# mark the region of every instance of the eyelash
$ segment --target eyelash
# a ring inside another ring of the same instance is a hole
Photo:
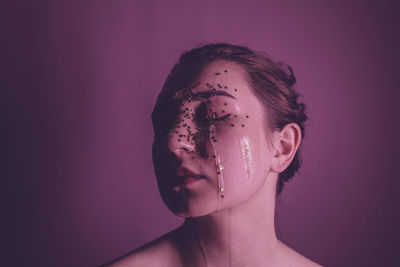
[[[209,121],[214,122],[221,121],[227,119],[229,117],[230,117],[231,114],[230,113],[225,115],[224,116],[215,118],[211,118],[211,120]]]

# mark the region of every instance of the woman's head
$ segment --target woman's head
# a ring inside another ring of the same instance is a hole
[[[153,158],[160,191],[164,201],[173,212],[183,216],[200,216],[216,209],[221,209],[240,203],[256,193],[264,182],[267,175],[271,170],[279,174],[276,190],[278,195],[281,191],[284,183],[292,177],[300,165],[298,146],[304,134],[304,123],[307,118],[304,112],[304,105],[298,102],[298,95],[292,87],[296,81],[290,68],[275,62],[265,55],[243,47],[224,44],[213,44],[194,49],[183,54],[172,70],[165,83],[156,104],[152,117],[156,136],[153,145]],[[292,138],[289,145],[285,144],[285,138]],[[287,154],[277,159],[278,153]]]

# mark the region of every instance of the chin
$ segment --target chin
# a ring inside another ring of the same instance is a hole
[[[175,215],[179,217],[185,218],[198,217],[205,216],[212,213],[216,210],[217,204],[216,200],[212,201],[208,201],[192,199],[188,199],[175,201],[167,201],[164,198],[164,202],[170,211]]]
[[[214,212],[216,210],[218,203],[218,197],[214,190],[210,189],[202,190],[195,190],[187,187],[183,187],[178,191],[170,190],[160,190],[161,196],[164,203],[170,211],[174,214],[179,217],[185,218],[194,217],[199,217],[207,215]]]
[[[182,211],[178,212],[171,211],[177,216],[183,218],[193,218],[205,216],[213,212],[196,211],[189,211],[191,210],[183,212]]]

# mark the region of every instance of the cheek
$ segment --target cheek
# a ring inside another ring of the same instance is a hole
[[[261,184],[264,176],[264,167],[261,161],[261,153],[259,137],[252,132],[250,128],[243,129],[243,128],[234,126],[234,127],[223,125],[218,127],[216,135],[218,142],[214,143],[216,154],[220,156],[221,163],[223,166],[223,171],[221,172],[224,182],[225,192],[228,198],[234,195],[246,193],[246,191],[253,189]],[[224,132],[221,131],[225,127],[231,128]]]

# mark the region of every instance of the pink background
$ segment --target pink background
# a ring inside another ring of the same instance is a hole
[[[95,266],[110,260],[178,226],[181,220],[173,216],[163,204],[157,190],[151,159],[152,130],[150,116],[156,97],[170,69],[180,53],[199,44],[221,41],[244,45],[264,51],[292,66],[298,79],[298,87],[308,105],[310,118],[304,147],[302,172],[286,187],[278,204],[278,231],[281,239],[306,256],[326,266],[397,266],[395,259],[399,250],[399,151],[398,87],[399,71],[399,7],[392,1],[193,1],[11,1],[1,4],[1,87],[2,147],[3,157],[1,171],[5,213],[1,216],[6,266]]]

